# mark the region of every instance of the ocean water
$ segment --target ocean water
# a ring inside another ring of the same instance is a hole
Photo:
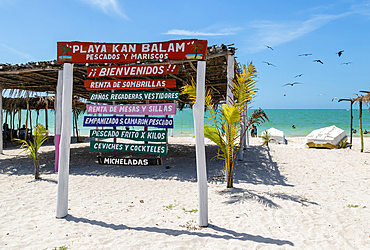
[[[259,136],[263,130],[273,127],[283,131],[284,131],[285,135],[291,137],[299,137],[308,135],[313,130],[324,127],[334,125],[345,130],[347,135],[349,135],[350,129],[350,110],[342,109],[266,109],[265,111],[269,118],[269,121],[263,123],[257,127]],[[173,136],[194,136],[194,131],[193,110],[189,108],[181,110],[183,111],[178,110],[176,115],[173,116],[174,123]],[[368,109],[363,109],[363,129],[370,131],[370,114]],[[89,135],[90,127],[83,127],[83,115],[81,115],[78,120],[78,125],[79,133],[83,135]],[[50,133],[54,135],[54,111],[49,110],[48,115],[48,124]],[[353,127],[359,132],[359,110],[353,110]],[[38,123],[45,124],[45,113],[44,109],[39,111]],[[37,112],[32,109],[32,126],[35,126],[37,118]],[[22,124],[25,124],[26,118],[26,111],[22,110],[21,116]],[[18,114],[16,114],[15,122],[16,128],[18,125]],[[3,113],[3,124],[6,120],[5,111]],[[205,122],[211,124],[212,121],[205,119]],[[8,125],[10,122],[10,118],[8,115],[7,121]],[[254,110],[249,110],[250,115]],[[291,128],[293,124],[296,128],[295,129]],[[353,136],[357,136],[360,134],[358,133]],[[139,126],[139,130],[143,129]],[[207,111],[204,116],[207,116]]]

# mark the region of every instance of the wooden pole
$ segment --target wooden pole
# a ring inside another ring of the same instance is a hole
[[[76,132],[75,128],[76,130],[75,122],[76,116],[75,105],[75,101],[73,97],[72,101],[73,99],[73,103],[72,110],[73,111],[72,114],[73,114],[72,118],[73,126],[72,130],[73,132],[73,137],[76,137],[77,139],[76,135],[75,130]]]
[[[61,134],[62,114],[62,104],[63,84],[63,70],[59,70],[58,72],[58,76],[57,87],[55,98],[55,110],[56,108],[55,115],[55,142],[54,140],[55,146],[55,172],[58,172],[59,160],[60,139]]]
[[[359,104],[359,110],[360,108],[359,115],[359,122],[360,130],[361,146],[361,152],[363,152],[364,148],[363,134],[362,127],[362,101],[360,101]]]
[[[113,157],[116,157],[117,155],[117,151],[113,151]],[[118,141],[116,140],[118,139],[114,138],[113,141],[115,143]],[[117,104],[115,103],[117,102],[113,101],[113,105]],[[114,93],[114,90],[111,90],[111,93]],[[114,130],[116,130],[116,127],[113,127]],[[115,115],[114,116],[115,118]]]
[[[206,161],[205,151],[204,136],[204,114],[205,92],[205,81],[206,61],[198,61],[197,66],[197,81],[196,90],[197,96],[196,101],[193,107],[194,117],[195,138],[196,144],[196,156],[197,172],[198,194],[198,205],[199,209],[198,218],[198,224],[203,227],[208,226],[208,193],[207,184]]]
[[[18,112],[18,121],[19,119],[18,124],[18,132],[21,128],[21,110],[19,107]]]
[[[249,147],[249,134],[247,126],[245,129],[247,130],[246,133],[245,137],[246,139],[244,143],[244,145],[245,149],[248,145]],[[247,125],[249,119],[248,114],[248,108],[246,108],[246,109],[245,113],[246,111],[245,120],[246,118],[245,124]]]
[[[27,96],[27,104],[26,119],[26,127],[25,136],[25,140],[29,139],[28,138],[28,123],[29,109],[29,99]]]
[[[11,142],[13,141],[13,137],[14,121],[14,111],[13,106],[11,106],[10,115],[10,124],[9,128],[10,132],[10,140]]]
[[[37,114],[36,117],[36,127],[39,123],[38,124],[39,113],[39,109],[36,109]]]
[[[76,136],[76,141],[79,142],[81,141],[79,141],[78,126],[78,120],[76,108],[76,101],[74,98],[74,120],[75,124]]]
[[[234,73],[234,61],[235,63],[234,55],[228,55],[227,58],[227,90],[226,103],[231,105],[232,103],[233,95],[231,89],[233,85],[233,81],[235,76]]]
[[[30,126],[31,136],[32,134],[32,111],[30,108],[29,112]],[[32,139],[32,136],[31,137]]]
[[[0,122],[1,120],[0,127],[0,154],[3,154],[3,133],[4,135],[3,126],[3,114],[2,97],[2,92],[3,90],[1,84],[0,86]]]
[[[63,90],[62,113],[63,121],[61,130],[60,151],[59,163],[58,182],[57,204],[56,213],[56,218],[62,218],[68,215],[68,184],[70,153],[71,129],[72,121],[72,117],[71,113],[72,107],[73,80],[73,67],[71,63],[65,63],[63,69]]]
[[[351,100],[351,109],[350,107],[351,115],[350,130],[351,130],[350,135],[350,149],[352,149],[352,145],[353,129],[353,100]]]
[[[46,104],[45,109],[45,122],[46,130],[48,130],[48,101],[46,98],[46,101],[45,106]]]

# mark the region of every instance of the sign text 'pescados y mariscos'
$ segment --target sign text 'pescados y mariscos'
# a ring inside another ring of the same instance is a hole
[[[91,116],[84,116],[83,126],[88,127],[105,127],[128,126],[143,126],[161,128],[173,128],[173,118],[150,117],[130,117],[108,116],[101,117]]]
[[[83,42],[74,41],[72,42],[57,42],[57,62],[60,63],[68,62],[75,63],[103,63],[107,62],[114,63],[128,63],[140,61],[151,60],[205,60],[207,51],[207,40],[187,39],[181,40],[173,40],[164,42],[144,43],[105,43]]]

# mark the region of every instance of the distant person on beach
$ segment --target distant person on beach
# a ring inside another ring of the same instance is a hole
[[[251,132],[251,137],[257,137],[257,129],[255,125],[252,125]]]
[[[364,134],[368,134],[369,133],[365,128]]]
[[[295,129],[296,128],[295,125],[292,125],[292,128]]]
[[[24,124],[20,130],[19,128],[19,138],[23,140],[25,139],[25,135],[26,129]]]
[[[352,133],[355,134],[357,133],[357,130],[356,129],[352,129]]]

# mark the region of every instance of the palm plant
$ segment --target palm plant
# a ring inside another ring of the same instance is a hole
[[[231,89],[234,98],[230,104],[222,104],[220,109],[217,108],[213,101],[212,95],[210,90],[206,90],[205,101],[206,109],[209,111],[210,117],[205,117],[213,121],[212,125],[208,124],[205,124],[204,131],[204,136],[216,144],[219,148],[217,155],[217,158],[224,160],[227,182],[227,188],[233,188],[233,168],[237,153],[237,149],[241,146],[242,139],[245,135],[245,132],[240,136],[241,125],[241,115],[247,108],[251,100],[257,91],[255,87],[256,80],[255,79],[257,72],[251,62],[248,67],[244,66],[233,82]],[[181,94],[188,94],[190,100],[194,103],[196,100],[196,84],[193,78],[191,84],[183,85]],[[218,111],[220,115],[218,117]]]
[[[263,140],[263,142],[262,146],[268,146],[268,145],[271,140],[271,133],[270,135],[266,129],[262,134],[261,137]]]
[[[35,175],[35,179],[39,179],[40,178],[39,169],[40,171],[39,158],[39,152],[38,154],[39,149],[43,143],[47,140],[48,136],[48,132],[43,125],[40,124],[35,127],[34,131],[33,142],[20,139],[14,139],[22,144],[20,148],[24,148],[24,149],[21,153],[28,151],[29,156],[32,156],[34,160]]]
[[[267,120],[267,121],[269,120],[267,115],[263,109],[259,108],[259,109],[254,110],[248,120],[246,127],[247,127],[246,132],[250,126],[254,124],[257,125],[259,125]]]

